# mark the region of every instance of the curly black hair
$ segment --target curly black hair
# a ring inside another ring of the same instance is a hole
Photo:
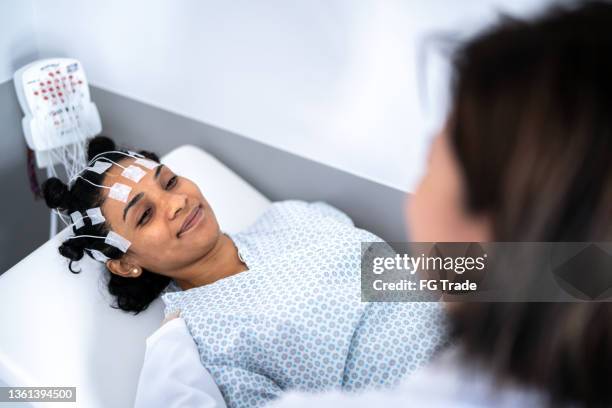
[[[108,278],[108,289],[111,295],[115,296],[116,302],[112,307],[137,314],[147,308],[160,294],[169,283],[171,278],[143,269],[141,274],[137,277],[125,277],[112,273],[107,268]],[[54,176],[45,181],[42,186],[45,202],[49,207],[67,215],[77,211],[84,215],[87,209],[101,207],[104,199],[99,188],[78,177],[70,187]],[[105,243],[103,239],[84,237],[82,238],[65,240],[59,248],[59,253],[70,260],[68,267],[72,273],[81,273],[73,268],[73,262],[81,260],[85,253],[94,258],[90,250],[97,250],[110,259],[120,259],[124,254],[120,249]],[[117,148],[113,140],[104,136],[97,136],[88,143],[88,161],[97,156],[117,162],[125,158],[122,154],[112,151],[120,151],[127,153],[129,151]],[[84,225],[79,228],[72,226],[73,232],[78,235],[90,235],[100,237],[105,237],[111,228],[106,221],[93,225],[89,218],[83,217]],[[86,175],[88,180],[96,184],[103,185],[104,175],[89,171]],[[149,160],[159,161],[159,157],[154,153],[146,151],[137,152]]]

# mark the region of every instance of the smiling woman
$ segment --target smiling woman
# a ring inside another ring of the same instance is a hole
[[[97,171],[83,171],[70,188],[57,178],[48,179],[44,185],[45,200],[50,207],[64,211],[68,214],[86,214],[87,210],[99,207],[106,221],[98,224],[84,215],[81,223],[74,226],[75,236],[65,241],[58,251],[71,260],[69,267],[73,273],[72,262],[80,260],[85,253],[104,261],[110,273],[108,284],[109,292],[116,297],[118,309],[138,313],[145,309],[173,279],[184,289],[208,283],[245,269],[231,240],[221,232],[212,209],[196,185],[188,179],[178,176],[169,168],[161,164],[155,154],[143,151],[139,154],[155,162],[145,166],[147,162],[127,151],[117,150],[113,141],[105,137],[95,137],[89,144],[88,157],[98,163],[109,163],[109,167],[99,175]],[[128,241],[130,245],[125,253],[102,239],[111,231]],[[112,190],[118,183],[125,192],[125,199],[117,199]],[[139,177],[129,177],[129,169],[135,169],[131,173],[138,173]],[[202,275],[203,270],[219,271]],[[205,266],[212,263],[218,267],[212,268]]]

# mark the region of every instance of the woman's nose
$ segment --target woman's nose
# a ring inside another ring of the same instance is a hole
[[[171,196],[167,198],[169,203],[168,208],[168,218],[172,220],[174,219],[181,213],[188,208],[188,199],[186,195],[182,194],[171,194]]]

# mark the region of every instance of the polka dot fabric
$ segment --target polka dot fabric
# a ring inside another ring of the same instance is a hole
[[[162,295],[167,314],[179,308],[197,345],[202,364],[211,372],[229,407],[258,407],[277,397],[285,390],[320,391],[333,388],[354,390],[395,384],[401,377],[427,362],[438,347],[445,342],[441,306],[436,303],[361,303],[360,284],[361,242],[382,241],[378,237],[354,226],[350,218],[338,210],[322,202],[310,203],[293,200],[275,203],[250,227],[238,234],[229,234],[249,270],[220,280],[212,284],[182,291],[173,282]]]

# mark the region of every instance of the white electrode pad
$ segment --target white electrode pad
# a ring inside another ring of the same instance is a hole
[[[129,150],[127,150],[128,154],[130,154],[131,155],[139,158],[143,158],[144,156],[142,154]]]
[[[92,225],[96,225],[105,221],[105,217],[103,216],[99,207],[94,207],[96,208],[91,208],[86,210],[86,212],[92,224]]]
[[[116,183],[110,188],[109,197],[118,201],[127,202],[129,195],[131,191],[131,187],[127,186],[127,185],[119,183]]]
[[[93,164],[93,166],[87,167],[86,170],[92,171],[98,174],[102,174],[104,172],[113,165],[111,163],[103,161],[98,161]]]
[[[126,168],[125,168],[121,174],[122,176],[127,178],[137,183],[138,182],[146,175],[146,172],[142,169],[141,168],[136,166],[131,165]]]
[[[160,163],[158,163],[152,160],[142,158],[138,158],[140,159],[137,159],[132,163],[137,164],[138,164],[149,169],[153,169],[160,165]]]
[[[109,245],[111,245],[117,248],[123,252],[126,253],[128,249],[131,244],[131,242],[120,235],[112,231],[109,231],[106,238],[104,242]]]
[[[72,213],[71,212],[70,216],[74,225],[76,229],[78,229],[84,226],[84,223],[82,215],[79,211],[76,211]]]
[[[97,250],[93,249],[90,249],[91,254],[95,260],[102,262],[105,262],[109,260],[111,258],[109,258],[101,252]]]

